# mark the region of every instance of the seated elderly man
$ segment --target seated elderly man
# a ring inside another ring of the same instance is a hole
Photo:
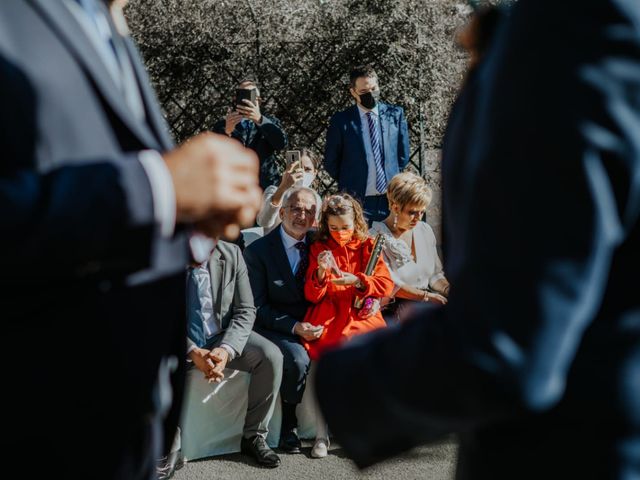
[[[282,221],[280,225],[264,237],[252,243],[244,252],[257,311],[256,331],[276,344],[282,350],[284,367],[280,390],[282,405],[282,427],[280,441],[280,448],[289,453],[300,453],[300,441],[297,435],[296,406],[301,402],[311,361],[300,339],[311,341],[320,337],[322,331],[303,321],[309,305],[304,295],[304,279],[308,264],[309,232],[320,209],[321,199],[315,191],[304,187],[292,187],[285,193],[279,214]]]
[[[254,457],[259,464],[266,467],[277,467],[281,460],[266,443],[268,421],[280,386],[282,371],[282,354],[274,344],[254,331],[255,309],[246,266],[239,248],[235,245],[220,240],[206,263],[189,268],[187,285],[188,339],[188,354],[195,368],[199,369],[211,381],[222,381],[225,367],[251,373],[248,395],[248,403],[241,443],[241,451]]]

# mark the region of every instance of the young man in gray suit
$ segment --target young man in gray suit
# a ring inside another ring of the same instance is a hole
[[[280,459],[268,446],[266,442],[268,421],[272,414],[282,374],[282,355],[276,346],[253,330],[256,312],[246,266],[239,248],[235,245],[219,241],[207,262],[189,269],[187,282],[188,354],[194,366],[212,381],[221,382],[226,367],[251,373],[248,397],[248,405],[240,450],[253,456],[260,465],[272,468],[280,465]]]
[[[289,453],[300,453],[300,441],[296,432],[297,425],[296,408],[303,398],[310,359],[300,341],[301,337],[312,341],[322,333],[303,320],[309,305],[304,296],[303,287],[308,261],[309,231],[315,223],[321,202],[317,193],[309,188],[299,187],[289,189],[284,197],[280,214],[282,221],[281,226],[262,238],[252,243],[244,252],[257,311],[256,330],[276,344],[284,355],[284,371],[280,390],[283,410],[280,448]]]

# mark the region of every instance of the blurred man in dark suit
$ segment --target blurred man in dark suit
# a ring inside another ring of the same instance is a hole
[[[30,478],[53,476],[66,479],[151,479],[162,450],[163,431],[172,439],[179,412],[186,341],[184,284],[190,245],[195,258],[211,250],[193,231],[213,237],[236,234],[242,222],[252,221],[260,202],[255,154],[221,135],[204,134],[175,149],[121,13],[115,23],[105,3],[97,0],[4,0],[0,5],[0,211],[2,215],[0,261],[0,310],[3,332],[0,350],[5,393],[2,400],[3,436],[0,450]]]
[[[477,91],[468,98],[475,103],[466,131],[468,146],[447,162],[443,174],[447,224],[447,269],[453,286],[447,306],[421,312],[404,326],[360,341],[321,360],[317,379],[320,402],[332,432],[361,467],[448,433],[458,433],[460,440],[457,479],[640,479],[640,297],[636,291],[640,259],[640,31],[640,4],[635,0],[520,0],[500,29],[477,74]],[[463,188],[450,188],[455,178]]]

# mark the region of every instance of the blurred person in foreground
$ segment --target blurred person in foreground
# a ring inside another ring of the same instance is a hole
[[[498,30],[493,44],[479,66],[474,116],[468,119],[469,148],[450,158],[443,172],[447,237],[445,266],[452,285],[447,306],[423,311],[400,328],[356,340],[339,352],[327,353],[319,363],[317,382],[320,404],[331,429],[345,451],[362,467],[452,432],[460,437],[457,479],[640,479],[640,298],[635,287],[640,266],[640,142],[640,2],[627,0],[520,0]]]
[[[0,314],[3,321],[2,376],[8,387],[2,400],[3,422],[2,450],[28,479],[54,475],[66,479],[150,479],[155,477],[155,461],[168,449],[164,438],[172,441],[181,406],[186,338],[184,276],[190,254],[196,258],[208,253],[212,242],[203,237],[236,236],[242,223],[252,222],[259,205],[258,166],[254,153],[222,135],[202,134],[175,149],[119,7],[95,0],[4,0],[0,5],[0,144],[0,211],[2,215],[0,262]]]

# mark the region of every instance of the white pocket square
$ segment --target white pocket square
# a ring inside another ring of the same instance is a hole
[[[276,286],[280,287],[284,286],[284,281],[282,280],[275,280],[274,283]]]

